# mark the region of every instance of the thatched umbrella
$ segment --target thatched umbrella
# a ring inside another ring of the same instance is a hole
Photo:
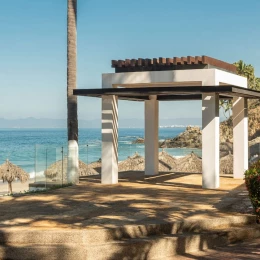
[[[191,153],[182,158],[178,159],[176,168],[175,169],[176,171],[181,172],[186,172],[190,173],[194,172],[197,173],[201,173],[202,171],[202,162],[201,158],[197,156],[197,155],[193,153],[195,152],[191,152]]]
[[[12,193],[12,182],[17,179],[21,181],[23,183],[29,180],[29,174],[23,170],[23,169],[12,163],[7,159],[5,163],[3,163],[0,167],[0,179],[2,179],[5,183],[5,181],[9,183],[8,184],[9,193]]]
[[[175,169],[177,165],[178,160],[163,150],[161,150],[163,151],[159,153],[159,171],[167,171]]]
[[[229,154],[225,156],[220,159],[220,173],[223,174],[232,174],[233,172],[233,156],[230,152]]]
[[[60,160],[52,164],[44,171],[44,175],[48,178],[52,179],[54,178],[58,180],[61,180],[66,181],[67,175],[66,176],[67,166],[67,159],[62,160],[64,161]],[[95,162],[88,165],[83,162],[79,160],[79,176],[85,176],[99,174],[98,169],[99,168],[101,168],[101,162]]]
[[[81,176],[96,175],[97,175],[101,173],[101,158],[100,160],[93,162],[87,165],[88,167],[87,166],[87,171],[83,172],[83,170],[80,175]]]
[[[133,156],[130,156],[125,160],[119,163],[119,172],[122,171],[131,171],[129,170],[136,171],[144,171],[145,169],[145,158],[140,155],[136,152]],[[163,151],[159,153],[159,171],[168,171],[173,169],[176,167],[177,159],[176,159],[166,152],[164,151]]]
[[[143,171],[145,167],[145,164],[144,157],[143,157],[136,152],[133,156],[129,156],[126,160],[123,161],[118,164],[118,170],[119,172],[123,171],[127,171],[131,170],[136,171]]]

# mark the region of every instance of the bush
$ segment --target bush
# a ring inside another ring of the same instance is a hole
[[[246,187],[249,193],[249,197],[251,201],[252,205],[257,216],[257,220],[259,224],[260,222],[260,160],[258,161],[252,165],[250,167],[246,172],[245,170],[245,181]]]

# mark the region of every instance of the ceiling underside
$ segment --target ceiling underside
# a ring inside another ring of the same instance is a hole
[[[78,96],[100,97],[109,95],[113,95],[117,96],[119,100],[143,101],[151,99],[148,97],[152,95],[157,95],[157,100],[162,101],[187,100],[201,100],[203,94],[219,94],[220,99],[230,99],[234,97],[242,97],[252,99],[260,99],[260,91],[256,91],[254,90],[237,87],[230,85],[225,85],[223,86],[184,86],[162,87],[121,88],[94,89],[75,89],[73,93]]]

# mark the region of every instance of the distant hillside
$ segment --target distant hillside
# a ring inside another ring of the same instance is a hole
[[[8,119],[0,118],[0,128],[66,128],[66,119],[54,119],[46,118],[36,119],[38,118],[28,117],[30,118],[16,119]],[[201,118],[177,118],[175,119],[160,119],[160,126],[181,125],[201,125]],[[144,119],[136,119],[119,119],[119,128],[144,128]],[[98,119],[88,120],[79,120],[79,128],[101,128],[101,120],[99,117]]]
[[[66,121],[61,119],[38,119],[30,117],[29,118],[17,119],[12,120],[1,118],[0,119],[0,128],[62,128],[66,127]]]

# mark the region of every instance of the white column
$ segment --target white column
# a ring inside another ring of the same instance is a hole
[[[156,100],[157,96],[150,96],[150,100],[145,101],[145,175],[154,175],[158,174],[158,126],[159,128],[158,119],[158,101]]]
[[[71,141],[68,141],[68,155],[67,174],[67,179],[68,183],[72,183],[75,184],[79,183],[79,176],[78,172],[79,168],[79,158],[78,145],[77,141],[73,140],[69,140]]]
[[[244,176],[244,171],[249,168],[248,167],[248,128],[247,105],[247,99],[243,98],[235,97],[233,100],[233,161],[233,177],[236,178],[242,179]]]
[[[210,189],[219,188],[219,95],[214,93],[206,93],[202,95],[202,187]]]
[[[102,99],[102,156],[101,179],[101,184],[114,184],[118,183],[118,104],[116,96],[103,96]]]

